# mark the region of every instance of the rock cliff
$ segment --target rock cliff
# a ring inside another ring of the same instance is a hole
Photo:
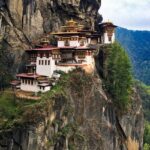
[[[90,27],[94,28],[94,23],[98,16],[98,10],[100,6],[100,0],[1,0],[0,7],[1,8],[2,20],[3,20],[2,25],[8,26],[8,28],[13,30],[17,30],[16,32],[19,34],[16,39],[21,40],[28,39],[30,42],[39,35],[39,36],[46,32],[47,33],[53,31],[58,30],[61,25],[65,23],[65,21],[72,18],[81,22],[86,25],[88,24]]]
[[[34,42],[45,33],[47,33],[58,30],[60,26],[64,24],[66,20],[74,19],[87,26],[91,28],[95,28],[97,18],[100,22],[102,17],[98,15],[98,10],[101,4],[101,0],[0,0],[0,8],[1,24],[0,28],[1,34],[0,38],[1,42],[5,42],[5,48],[7,48],[11,54],[14,60],[12,65],[14,74],[19,71],[17,70],[22,68],[22,65],[19,65],[22,60],[22,56],[24,53],[24,49],[26,49]]]
[[[142,150],[142,146],[143,142],[142,138],[143,134],[143,116],[141,102],[140,98],[135,88],[132,97],[132,105],[130,110],[122,115],[118,114],[110,98],[103,89],[101,80],[96,72],[92,75],[87,75],[82,70],[77,70],[62,78],[53,92],[49,95],[46,95],[44,103],[33,107],[34,108],[28,108],[23,116],[24,123],[22,126],[14,127],[8,130],[0,132],[0,150],[50,150],[96,150]]]

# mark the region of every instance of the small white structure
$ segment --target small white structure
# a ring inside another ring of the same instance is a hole
[[[23,73],[21,74],[17,74],[18,79],[20,79],[21,83],[20,89],[24,91],[31,92],[45,92],[50,90],[51,88],[50,84],[48,82],[47,84],[47,80],[45,83],[40,83],[40,80],[37,79],[41,77],[42,76],[35,74],[27,73]]]
[[[99,24],[101,32],[102,33],[101,38],[102,44],[110,44],[115,42],[115,28],[118,26],[116,26],[110,22],[106,22]]]

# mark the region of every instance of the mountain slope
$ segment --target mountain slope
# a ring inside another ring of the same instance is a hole
[[[135,77],[143,82],[148,85],[150,85],[150,32],[148,31],[135,31],[129,30],[122,28],[118,28],[116,31],[116,37],[119,42],[120,43],[121,43],[124,48],[125,48],[129,55],[131,59],[133,65],[133,69],[135,74]]]

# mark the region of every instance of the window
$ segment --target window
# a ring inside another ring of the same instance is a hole
[[[31,80],[31,85],[33,85],[33,80]]]
[[[108,37],[109,42],[113,41],[112,40],[112,37]]]
[[[43,66],[44,62],[42,59],[42,64]]]
[[[80,46],[84,46],[84,40],[80,40]]]
[[[39,65],[41,65],[41,60],[39,60]]]
[[[27,84],[27,80],[25,78],[25,84]]]
[[[78,58],[83,59],[85,58],[85,52],[79,52],[77,53],[78,57]]]
[[[50,60],[48,60],[48,65],[50,65]]]
[[[47,65],[47,60],[45,60],[45,65]]]
[[[69,40],[66,40],[65,42],[65,46],[69,46]]]

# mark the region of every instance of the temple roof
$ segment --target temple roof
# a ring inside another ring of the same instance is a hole
[[[99,24],[99,26],[103,27],[107,27],[110,26],[116,28],[117,26],[113,24],[114,23],[107,21],[109,22],[104,22]]]
[[[46,87],[51,85],[48,83],[40,83],[42,84],[38,84],[38,86],[42,87]]]
[[[88,47],[76,47],[75,50],[96,50],[94,48]]]
[[[16,86],[20,84],[21,82],[18,80],[14,80],[10,82],[11,85]]]
[[[77,47],[75,46],[66,46],[62,47],[59,47],[59,49],[75,49]]]
[[[40,77],[40,75],[32,73],[20,73],[22,74],[18,74],[15,76],[22,78],[31,78],[35,79],[39,77]]]
[[[59,47],[49,46],[45,46],[47,47],[34,48],[27,50],[25,51],[48,51],[57,50],[58,48]]]
[[[64,50],[68,49],[73,50],[96,50],[94,48],[81,46],[77,47],[65,46],[67,47],[59,47],[60,49],[64,49]]]

